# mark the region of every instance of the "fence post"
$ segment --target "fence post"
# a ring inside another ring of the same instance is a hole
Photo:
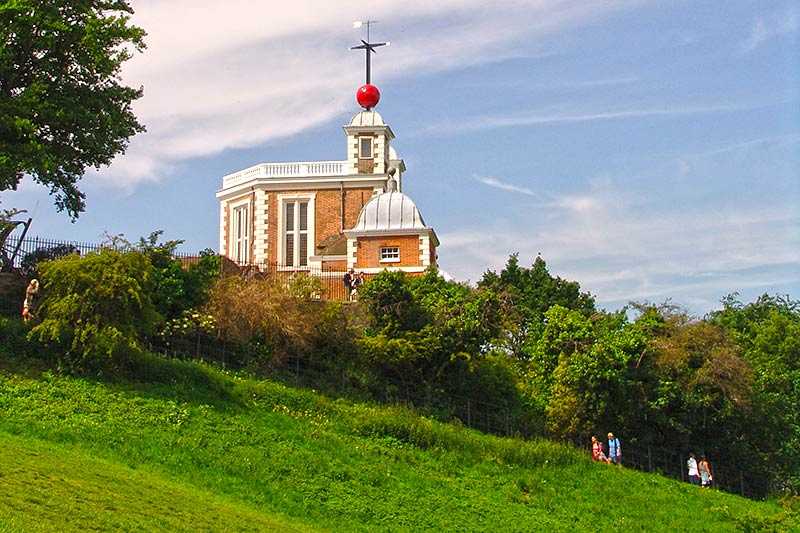
[[[471,418],[470,405],[470,401],[471,400],[467,399],[467,405],[466,403],[467,409],[467,426],[470,427],[471,427]]]
[[[739,472],[740,476],[740,492],[743,497],[745,496],[744,483],[743,477],[743,473],[741,471]]]
[[[648,471],[652,472],[653,471],[652,460],[652,451],[650,445],[648,445]]]
[[[682,456],[678,453],[679,463],[679,469],[680,473],[681,481],[686,481],[685,476],[684,464]]]

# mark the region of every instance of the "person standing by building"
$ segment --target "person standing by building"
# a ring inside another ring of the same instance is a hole
[[[345,273],[343,279],[343,283],[346,293],[348,299],[351,299],[352,291],[352,287],[354,279],[354,271],[355,270],[351,269]]]
[[[689,482],[694,485],[700,485],[700,479],[697,460],[694,454],[690,453],[687,461],[688,477]]]
[[[620,441],[615,437],[613,433],[609,432],[608,435],[608,457],[609,461],[617,465],[617,466],[621,466],[621,460],[622,454]]]
[[[352,281],[351,297],[351,301],[356,301],[358,297],[358,290],[363,286],[364,282],[364,277],[362,272],[357,272]]]

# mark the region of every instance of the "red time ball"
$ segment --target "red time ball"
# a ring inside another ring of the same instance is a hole
[[[365,84],[357,90],[356,98],[359,105],[367,110],[369,110],[378,104],[380,97],[380,93],[377,87],[371,84]]]

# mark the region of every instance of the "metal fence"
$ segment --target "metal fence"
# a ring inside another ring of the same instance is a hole
[[[457,395],[450,392],[437,393],[416,388],[384,378],[383,387],[366,391],[362,385],[353,382],[345,369],[320,366],[307,359],[291,357],[259,368],[259,373],[270,379],[291,385],[325,391],[332,388],[335,395],[349,390],[359,398],[389,404],[406,406],[443,421],[456,423],[485,432],[503,436],[529,437],[538,433],[524,418],[519,416],[520,411],[511,405],[488,402],[479,398]],[[233,368],[239,367],[251,357],[259,357],[253,351],[204,334],[196,334],[182,338],[154,339],[148,347],[153,351],[172,358],[197,359]],[[690,450],[679,447],[675,449],[626,441],[621,435],[624,467],[654,473],[687,482],[687,462]],[[753,498],[764,491],[756,490],[757,480],[748,479],[740,470],[717,462],[713,456],[708,456],[713,472],[713,488]],[[592,449],[578,445],[589,457]]]
[[[270,262],[239,264],[221,255],[220,275],[240,275],[250,278],[270,278],[286,284],[299,283],[304,276],[310,276],[318,281],[309,286],[309,296],[319,299],[343,301],[353,300],[357,298],[343,283],[345,270],[339,267],[321,266],[292,267]],[[13,257],[8,253],[4,265],[5,269],[26,274],[26,270],[38,259],[73,254],[83,255],[105,249],[123,249],[111,243],[95,243],[35,237],[20,238],[13,236],[6,241],[4,249],[18,251]],[[185,269],[200,262],[203,257],[199,254],[177,252],[172,255]]]

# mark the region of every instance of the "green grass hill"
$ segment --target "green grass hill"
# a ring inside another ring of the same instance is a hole
[[[789,530],[800,528],[797,513],[774,502],[757,502],[712,490],[704,490],[655,475],[593,463],[575,449],[546,441],[529,441],[485,435],[459,426],[433,421],[405,408],[355,403],[281,385],[229,374],[198,363],[169,361],[147,356],[127,373],[137,378],[91,379],[59,376],[32,363],[0,358],[0,531],[184,530],[201,531],[335,530],[340,531],[412,530],[555,531],[686,531]]]

